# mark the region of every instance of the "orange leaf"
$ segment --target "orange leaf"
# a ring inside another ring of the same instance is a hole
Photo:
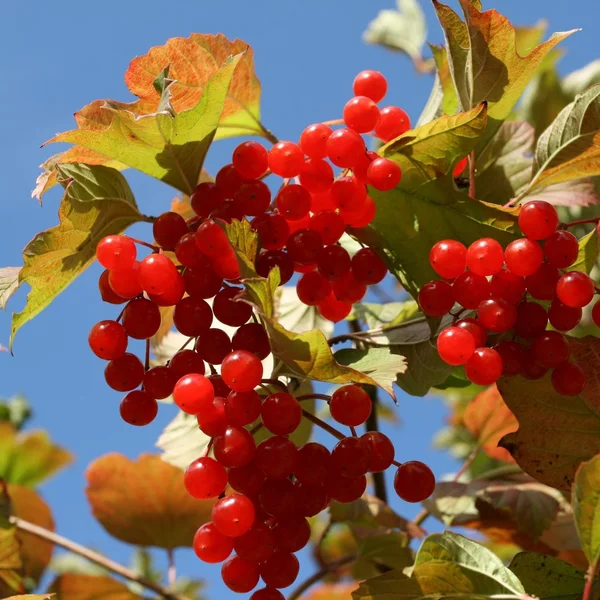
[[[311,593],[302,597],[306,600],[352,600],[352,592],[358,589],[358,582],[351,582],[349,583],[323,583]]]
[[[483,450],[492,458],[509,462],[515,462],[509,452],[503,448],[498,447],[498,441],[505,435],[517,430],[518,423],[515,417],[502,398],[496,386],[494,385],[479,394],[468,404],[463,416],[464,425],[475,438]]]
[[[49,591],[56,594],[61,600],[141,600],[141,597],[134,593],[125,585],[107,576],[98,576],[67,574],[56,578],[52,584]]]
[[[12,514],[29,522],[54,532],[54,523],[50,508],[35,491],[23,486],[8,484],[8,492],[11,502]],[[17,539],[20,544],[20,549],[25,577],[29,577],[38,582],[51,559],[53,548],[52,544],[24,531],[17,530]]]
[[[134,461],[118,453],[111,453],[96,460],[90,464],[86,473],[88,484],[86,491],[94,515],[109,533],[122,541],[141,546],[156,546],[164,548],[191,547],[194,533],[199,526],[209,520],[213,502],[196,500],[186,492],[183,482],[183,471],[161,460],[158,456],[145,454]]]

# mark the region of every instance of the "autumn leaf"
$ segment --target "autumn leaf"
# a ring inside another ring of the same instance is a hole
[[[108,576],[81,575],[73,574],[65,574],[58,577],[54,580],[49,589],[59,600],[142,600],[142,597],[134,593],[125,585]]]
[[[359,584],[356,582],[352,582],[348,583],[322,583],[311,592],[303,596],[303,600],[352,600],[352,592],[356,590]]]
[[[198,527],[209,520],[213,502],[196,500],[188,494],[183,484],[183,470],[166,463],[157,456],[146,454],[134,461],[116,453],[110,453],[92,462],[87,469],[86,476],[88,483],[86,493],[94,515],[106,530],[115,537],[128,543],[143,546],[157,546],[162,548],[191,547],[193,536]]]
[[[23,593],[24,589],[22,571],[23,565],[21,557],[19,541],[17,537],[16,527],[10,523],[9,518],[11,511],[10,500],[5,482],[0,480],[0,597],[6,597],[15,593]]]
[[[19,274],[22,268],[18,267],[5,267],[0,269],[0,308],[5,309],[7,303],[11,296],[19,288]]]
[[[572,494],[572,504],[575,521],[584,552],[591,566],[591,574],[596,573],[600,559],[600,533],[597,524],[600,513],[600,453],[592,459],[580,465],[576,473]]]
[[[566,397],[559,394],[552,387],[549,373],[540,380],[532,381],[520,377],[500,378],[498,388],[505,402],[518,420],[519,428],[516,432],[508,434],[501,439],[499,445],[508,450],[522,469],[533,477],[545,484],[566,491],[570,490],[578,465],[600,452],[600,418],[597,405],[598,367],[597,358],[600,340],[592,335],[577,339],[568,337],[571,348],[571,360],[582,367],[588,379],[588,387],[582,396]]]
[[[24,265],[19,274],[19,282],[31,285],[25,308],[19,313],[12,314],[11,347],[18,329],[42,311],[94,261],[97,243],[106,235],[120,233],[133,223],[151,220],[139,212],[131,190],[122,174],[108,167],[74,164],[58,166],[65,192],[59,208],[59,225],[40,233],[23,250]]]

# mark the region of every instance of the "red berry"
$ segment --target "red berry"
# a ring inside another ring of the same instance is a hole
[[[324,277],[330,281],[338,280],[342,278],[350,272],[351,263],[351,259],[348,253],[343,247],[334,244],[322,248],[317,257],[317,267],[319,271]]]
[[[492,238],[482,238],[471,244],[467,250],[466,260],[468,269],[478,275],[484,276],[493,275],[501,269],[504,263],[504,253],[502,247],[497,241]]]
[[[295,497],[296,503],[296,513],[306,517],[311,517],[317,515],[329,505],[330,499],[324,484],[307,484],[297,480],[294,484]]]
[[[357,282],[367,285],[373,285],[382,281],[387,273],[387,268],[385,264],[375,251],[370,248],[361,248],[353,257],[351,263],[352,272]]]
[[[263,175],[268,167],[268,155],[267,151],[263,145],[257,142],[251,141],[247,141],[238,145],[233,153],[232,159],[232,163],[241,176],[247,179],[256,179]]]
[[[280,249],[284,247],[290,232],[288,223],[280,214],[264,214],[254,218],[251,224],[252,229],[259,233],[262,248],[267,250],[272,249]]]
[[[316,263],[317,258],[323,246],[323,242],[319,233],[312,229],[300,229],[294,233],[288,238],[286,246],[289,256],[295,263],[304,264],[311,264]]]
[[[319,313],[322,317],[333,322],[338,322],[346,318],[350,313],[352,309],[352,305],[350,303],[337,300],[337,299],[332,292],[328,297],[317,305]]]
[[[544,253],[548,262],[555,267],[563,269],[572,266],[577,259],[579,251],[577,238],[570,232],[563,230],[556,230],[545,240],[544,247]]]
[[[242,185],[235,193],[233,199],[234,206],[237,211],[243,215],[256,216],[264,213],[269,207],[271,203],[271,192],[267,185],[262,181],[250,181]]]
[[[487,333],[486,329],[480,321],[472,318],[467,318],[459,320],[454,325],[459,328],[464,329],[469,332],[473,336],[475,343],[475,347],[480,347],[485,346],[487,338]]]
[[[320,159],[326,158],[327,154],[327,141],[333,130],[328,126],[321,123],[317,123],[309,126],[303,130],[300,139],[299,144],[305,155],[311,158]]]
[[[253,390],[248,392],[230,392],[225,399],[225,411],[229,422],[231,426],[240,427],[251,424],[259,418],[261,409],[261,398],[258,393]]]
[[[286,178],[298,176],[303,168],[305,156],[301,148],[295,143],[288,141],[281,141],[276,144],[270,149],[268,159],[270,170],[276,175]]]
[[[474,309],[484,300],[490,296],[490,284],[484,276],[469,272],[464,272],[456,278],[452,285],[452,292],[454,300],[465,308]]]
[[[180,409],[189,414],[196,415],[205,410],[209,410],[213,403],[214,397],[214,389],[210,380],[202,375],[197,373],[191,373],[178,380],[173,389],[173,395],[174,401]]]
[[[434,492],[435,486],[435,478],[430,468],[420,461],[409,461],[401,465],[396,472],[394,479],[394,488],[399,497],[406,502],[421,502],[428,498]]]
[[[452,279],[460,275],[465,270],[466,264],[467,249],[463,244],[455,240],[447,239],[438,242],[433,246],[429,254],[429,260],[432,267],[439,276],[448,279]]]
[[[539,300],[553,300],[556,295],[556,288],[560,275],[560,271],[555,267],[547,263],[543,263],[535,273],[525,278],[527,290],[532,297]]]
[[[262,563],[269,558],[275,549],[276,545],[273,533],[266,523],[255,521],[254,525],[244,534],[234,539],[234,549],[238,556],[247,560],[258,563]]]
[[[269,338],[263,326],[258,323],[248,323],[239,327],[232,339],[231,344],[233,350],[245,350],[254,353],[259,359],[263,360],[271,353]]]
[[[309,192],[314,193],[324,192],[330,189],[334,179],[333,169],[329,163],[322,159],[316,159],[310,158],[305,161],[299,176],[300,184],[304,186]]]
[[[230,468],[228,474],[229,480],[229,484],[233,489],[246,495],[255,496],[261,489],[266,479],[264,473],[259,469],[254,461],[253,461],[241,467]]]
[[[224,199],[231,199],[236,191],[246,180],[236,168],[233,164],[229,164],[222,167],[217,173],[215,180],[216,187],[222,195]]]
[[[344,107],[343,112],[343,118],[346,126],[360,133],[366,133],[372,131],[377,125],[380,119],[380,112],[375,102],[366,96],[356,96],[348,101]]]
[[[179,275],[172,261],[164,255],[160,254],[151,254],[143,259],[140,263],[138,274],[139,282],[144,290],[150,294],[161,294],[168,292],[169,288],[173,286],[175,281]]]
[[[321,211],[334,211],[336,207],[331,195],[331,188],[326,191],[322,192],[315,192],[311,193],[311,211],[314,213]]]
[[[382,433],[376,432],[368,432],[362,435],[360,439],[364,441],[368,446],[370,456],[368,470],[370,473],[383,472],[392,464],[395,453],[394,445],[388,437]]]
[[[297,450],[296,446],[292,441],[285,437],[278,435],[267,439],[260,443],[256,449],[255,460],[256,465],[260,468],[268,479],[284,479],[290,476],[294,472],[297,456]]]
[[[595,287],[594,282],[587,274],[576,271],[566,273],[560,277],[556,286],[556,293],[560,301],[566,305],[573,308],[582,308],[590,303],[593,299],[595,292]]]
[[[137,253],[135,244],[129,237],[122,235],[111,235],[103,238],[98,244],[96,250],[96,257],[102,266],[112,271],[125,270],[130,269],[136,259]]]
[[[515,323],[515,332],[518,337],[529,339],[533,338],[543,333],[546,329],[548,322],[548,315],[545,309],[539,304],[532,302],[522,302],[517,309],[517,319]]]
[[[143,293],[142,285],[139,282],[139,273],[140,263],[135,260],[130,269],[121,270],[109,272],[108,279],[110,289],[121,298],[131,299]]]
[[[252,591],[258,583],[260,578],[259,565],[255,562],[248,561],[238,556],[234,555],[226,560],[223,564],[221,570],[221,574],[223,581],[228,588],[237,593],[246,593]]]
[[[279,267],[280,285],[287,283],[291,278],[294,272],[294,263],[287,253],[282,250],[269,250],[260,254],[256,261],[255,267],[258,274],[262,277],[268,278],[270,271],[275,267]]]
[[[236,256],[233,250],[230,247],[230,249],[217,258],[213,258],[213,267],[216,273],[222,278],[228,281],[237,281],[241,275]]]
[[[355,211],[361,209],[366,200],[367,194],[365,186],[359,182],[354,176],[345,176],[334,181],[330,193],[332,201],[335,207],[343,211]]]
[[[334,471],[345,477],[355,478],[365,475],[368,471],[370,460],[370,447],[367,441],[357,437],[348,437],[341,440],[334,446],[331,456],[331,464]]]
[[[279,211],[287,220],[299,220],[308,214],[311,207],[311,194],[303,186],[295,184],[290,184],[281,189],[276,198],[276,204]]]
[[[594,306],[592,310],[592,319],[595,325],[599,327],[600,327],[600,301],[599,301],[594,304]]]
[[[263,367],[261,361],[255,354],[242,350],[235,350],[228,355],[223,361],[221,368],[221,374],[224,381],[232,390],[240,392],[250,391],[257,387],[262,378],[263,372]]]
[[[153,233],[156,243],[164,249],[169,250],[174,250],[177,243],[181,237],[188,233],[188,228],[184,218],[180,214],[173,212],[165,212],[158,217],[153,224]]]
[[[490,283],[491,294],[496,297],[500,297],[513,304],[520,302],[526,289],[525,279],[514,274],[504,266],[500,271],[493,276]]]
[[[366,150],[365,142],[359,133],[351,129],[340,129],[333,132],[329,137],[327,141],[327,147],[328,157],[334,165],[344,168],[351,168],[357,164]]]
[[[199,528],[194,536],[193,543],[193,548],[195,553],[203,562],[210,563],[219,563],[225,560],[231,553],[233,549],[233,540],[219,532],[215,527],[213,523],[210,522],[203,525]]]
[[[323,244],[333,244],[339,240],[344,232],[345,226],[343,218],[337,213],[332,210],[326,210],[315,213],[311,218],[308,225],[309,229],[315,230],[321,237]]]
[[[365,422],[371,413],[372,407],[372,402],[370,397],[363,389],[356,385],[347,385],[337,389],[333,394],[329,406],[331,414],[334,420],[344,425],[351,426],[358,426]]]
[[[566,338],[560,333],[556,331],[547,331],[542,334],[534,338],[531,347],[531,352],[534,360],[541,365],[547,368],[554,368],[563,363],[568,362],[570,355],[570,347]]]
[[[265,584],[271,587],[280,589],[288,587],[293,584],[298,575],[299,569],[299,564],[298,560],[294,554],[280,550],[276,550],[269,559],[260,565],[260,575]]]
[[[361,183],[366,185],[368,183],[368,179],[367,174],[368,168],[372,161],[380,157],[376,152],[368,151],[362,155],[358,163],[352,168],[353,174],[359,181]]]
[[[123,326],[115,321],[109,320],[104,320],[93,326],[88,337],[88,341],[91,349],[95,355],[104,360],[112,360],[117,359],[124,355],[127,348],[128,341],[127,334]]]
[[[458,161],[453,169],[452,174],[453,178],[455,179],[461,176],[468,164],[468,157],[464,157]]]
[[[497,351],[491,348],[477,348],[469,360],[465,363],[465,374],[469,380],[477,385],[490,385],[498,380],[502,373],[503,367],[501,356]]]
[[[527,359],[526,353],[522,345],[514,341],[504,340],[493,347],[501,357],[503,365],[502,376],[511,376],[520,374]]]
[[[366,489],[367,483],[366,477],[363,475],[359,477],[346,477],[334,470],[330,474],[326,484],[326,488],[329,495],[332,499],[342,503],[349,503],[359,499],[364,493]]]
[[[411,127],[410,119],[406,112],[397,106],[387,106],[380,110],[380,118],[374,132],[376,136],[384,142],[389,142],[407,132]]]
[[[454,304],[451,285],[446,282],[441,280],[436,280],[424,284],[420,290],[418,296],[419,305],[424,313],[431,317],[441,317],[450,311]]]
[[[263,402],[261,410],[261,416],[263,424],[270,432],[276,435],[288,435],[294,432],[300,424],[302,417],[302,408],[296,399],[290,394],[282,392],[270,394]]]
[[[227,484],[227,473],[224,467],[211,457],[201,457],[192,462],[185,471],[184,476],[184,484],[188,493],[195,498],[205,500],[218,497],[224,491]]]
[[[190,337],[194,337],[198,336],[209,329],[213,319],[213,314],[210,307],[207,302],[199,298],[185,297],[175,307],[173,315],[173,321],[176,328],[183,334]]]
[[[285,597],[278,590],[269,587],[265,587],[255,591],[250,598],[250,600],[285,600]]]
[[[548,369],[536,362],[533,357],[529,347],[525,351],[525,361],[522,366],[522,376],[527,379],[532,380],[538,380],[544,376],[547,373]]]
[[[159,307],[175,306],[183,297],[185,293],[185,282],[182,275],[178,272],[176,277],[173,279],[172,286],[165,292],[158,295],[152,294],[148,294],[150,300]]]
[[[394,162],[386,158],[377,158],[370,163],[367,170],[367,180],[369,185],[380,191],[388,191],[394,189],[400,182],[402,174],[400,167]]]
[[[154,399],[164,399],[172,394],[176,380],[171,369],[165,366],[158,366],[150,369],[144,374],[143,381],[143,387]]]
[[[226,233],[215,221],[208,219],[203,222],[198,229],[195,235],[196,244],[199,250],[205,255],[213,258],[217,258],[231,250],[231,247]]]
[[[206,219],[213,211],[221,206],[225,201],[225,196],[221,188],[212,182],[202,182],[195,188],[190,197],[190,201],[193,211],[199,216]]]
[[[99,291],[101,295],[103,301],[109,303],[117,305],[119,304],[123,304],[128,298],[118,295],[112,288],[109,281],[110,276],[113,272],[108,270],[104,270],[101,275],[98,282]]]
[[[367,288],[364,284],[357,282],[351,271],[342,278],[333,282],[333,292],[337,300],[352,304],[359,302],[366,295]]]
[[[251,462],[254,457],[256,448],[254,439],[247,429],[240,427],[228,427],[222,435],[215,437],[213,448],[215,459],[224,466],[228,468],[233,468],[242,467]]]
[[[272,532],[278,550],[286,552],[298,552],[307,545],[310,539],[311,529],[309,522],[305,518],[296,516],[278,519],[272,527]]]
[[[118,358],[110,361],[105,368],[105,379],[108,385],[113,389],[120,392],[130,391],[136,388],[141,384],[144,377],[144,367],[138,357],[130,353],[126,353]]]
[[[175,382],[176,382],[183,377],[190,374],[197,374],[204,375],[205,371],[205,365],[198,353],[192,350],[186,349],[178,351],[169,362],[169,368],[172,373]]]
[[[438,337],[437,342],[437,349],[440,356],[446,363],[454,366],[465,364],[471,357],[475,349],[475,340],[472,334],[464,328],[453,326],[442,331]]]
[[[552,205],[544,201],[531,201],[522,206],[518,220],[520,229],[526,237],[535,240],[540,240],[548,238],[557,228],[559,220],[556,210]]]
[[[309,306],[315,306],[326,300],[330,295],[332,291],[332,284],[322,274],[316,271],[312,271],[303,275],[297,283],[297,293],[300,300],[305,304]]]
[[[287,221],[288,226],[289,230],[289,234],[291,235],[302,229],[309,229],[310,220],[311,218],[310,214],[308,214],[301,219],[294,221]]]
[[[128,393],[121,402],[120,407],[120,413],[121,417],[126,423],[136,426],[144,426],[152,422],[158,413],[158,404],[155,399],[151,397],[148,393],[142,390],[135,390]]]
[[[270,515],[277,517],[281,517],[296,514],[298,506],[294,485],[289,479],[283,479],[279,480],[266,480],[259,493],[259,500],[261,508]]]
[[[387,91],[387,81],[383,74],[377,71],[370,70],[366,70],[360,72],[355,78],[353,84],[353,91],[355,95],[360,95],[365,96],[376,102],[378,102],[383,99]]]
[[[309,485],[315,485],[326,484],[331,466],[331,456],[329,450],[324,446],[315,442],[309,442],[300,447],[297,452],[294,474],[296,478],[303,483]]]
[[[524,277],[531,275],[537,271],[543,262],[543,251],[538,243],[527,238],[522,238],[512,242],[506,247],[505,254],[505,259],[507,267],[513,274]]]
[[[175,247],[175,254],[178,261],[185,267],[196,269],[201,269],[203,265],[207,262],[208,258],[199,251],[196,241],[197,232],[195,231],[186,234],[180,238]]]
[[[161,322],[161,316],[160,311],[157,305],[151,301],[144,298],[138,298],[130,301],[123,312],[122,323],[127,333],[127,335],[135,339],[147,339],[153,336],[159,329]]]
[[[551,378],[551,382],[555,391],[564,396],[575,396],[580,394],[584,391],[587,381],[585,373],[581,367],[575,364],[566,362],[560,365],[553,370]]]
[[[483,301],[478,305],[477,312],[477,318],[486,329],[494,333],[503,333],[508,331],[513,328],[517,318],[517,310],[516,306],[501,298],[492,297]]]
[[[222,397],[215,397],[212,403],[197,414],[197,419],[198,425],[201,431],[211,438],[223,435],[230,424],[229,423],[225,408],[225,399]]]
[[[215,297],[213,303],[213,310],[215,318],[222,323],[234,327],[238,327],[246,323],[251,316],[252,312],[252,307],[248,304],[234,299],[244,291],[240,288],[232,287],[224,287]]]
[[[340,212],[345,222],[349,227],[356,228],[360,228],[365,227],[372,222],[376,214],[376,207],[375,203],[371,197],[367,195],[361,207],[355,211],[348,211],[341,208]]]
[[[578,325],[581,320],[583,312],[581,308],[572,308],[555,299],[553,300],[548,312],[549,323],[556,329],[560,331],[569,331]]]
[[[225,331],[217,328],[211,328],[202,332],[199,337],[196,344],[196,350],[203,360],[211,364],[219,365],[225,357],[225,356],[231,352],[232,348],[231,340]]]

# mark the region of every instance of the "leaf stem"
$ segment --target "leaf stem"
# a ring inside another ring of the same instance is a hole
[[[259,121],[258,123],[261,130],[264,135],[264,137],[268,140],[273,144],[278,144],[279,140],[263,123]]]
[[[128,236],[130,240],[137,244],[147,247],[153,250],[153,252],[159,252],[160,248],[157,246],[151,244],[142,240],[136,239],[138,238],[133,238]]]
[[[173,588],[176,582],[177,576],[176,567],[173,549],[169,548],[167,551],[168,564],[167,577],[168,586],[171,590]]]
[[[589,567],[587,573],[587,578],[582,597],[582,600],[593,600],[593,589],[595,580],[595,576],[599,566],[600,558],[597,558]]]
[[[325,566],[308,578],[302,583],[288,596],[288,600],[297,600],[311,587],[329,574],[352,562],[358,557],[355,554],[345,556],[340,559]]]
[[[476,193],[475,172],[476,174],[475,165],[475,153],[473,150],[469,155],[469,197],[472,199],[476,199]]]
[[[9,516],[9,522],[21,530],[29,533],[39,538],[50,542],[68,550],[91,561],[131,581],[133,581],[154,592],[167,600],[182,600],[186,597],[171,592],[158,583],[154,582],[142,577],[128,568],[94,551],[49,530],[15,516]]]

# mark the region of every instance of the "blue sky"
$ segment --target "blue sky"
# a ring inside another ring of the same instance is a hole
[[[275,0],[213,2],[180,0],[169,4],[152,0],[141,2],[106,0],[101,3],[66,0],[32,9],[30,2],[5,1],[0,26],[0,44],[4,61],[3,93],[0,100],[4,143],[0,148],[4,177],[0,207],[0,266],[21,264],[20,250],[36,233],[57,223],[58,189],[47,195],[43,208],[30,198],[40,163],[60,147],[39,148],[53,134],[73,128],[72,113],[96,98],[131,99],[122,78],[130,60],[171,37],[218,32],[247,41],[255,50],[257,71],[262,83],[262,120],[281,139],[295,139],[306,124],[338,117],[351,92],[352,78],[363,68],[382,70],[391,82],[387,102],[401,105],[415,122],[430,90],[430,77],[416,74],[406,58],[363,43],[360,34],[381,8],[392,8],[393,0],[284,2]],[[147,428],[133,429],[118,419],[119,394],[106,388],[103,378],[104,365],[87,350],[87,334],[91,325],[115,312],[99,301],[96,284],[100,269],[94,266],[16,337],[15,357],[0,353],[0,395],[25,394],[36,411],[31,426],[48,428],[53,438],[75,453],[75,464],[42,487],[42,492],[53,508],[59,532],[84,544],[96,547],[117,560],[127,561],[131,548],[110,538],[92,518],[84,494],[84,469],[91,460],[111,450],[133,457],[152,448],[161,428],[172,418],[173,410],[162,410],[157,421]],[[498,3],[515,24],[532,24],[545,16],[551,31],[585,27],[562,45],[566,52],[559,68],[566,73],[593,60],[600,10],[593,0],[579,0],[575,10],[566,10],[563,2],[527,1]],[[456,464],[448,457],[431,449],[431,435],[443,425],[445,412],[439,400],[401,397],[398,410],[404,423],[393,432],[400,460],[415,458],[429,462],[438,476],[453,470]],[[168,207],[174,191],[133,171],[127,173],[137,199],[145,214],[158,214]],[[183,573],[207,578],[212,598],[236,597],[221,586],[218,568],[201,565],[188,550],[177,552],[177,564]],[[211,149],[206,166],[213,173],[228,160],[235,141],[219,142]],[[441,34],[429,2],[422,2],[429,22],[429,41],[441,43]],[[0,343],[7,345],[10,328],[10,312],[0,314]],[[8,309],[20,310],[26,294],[22,289],[13,299]],[[394,508],[410,517],[419,509],[396,501]],[[304,559],[301,577],[311,574],[310,559]]]

